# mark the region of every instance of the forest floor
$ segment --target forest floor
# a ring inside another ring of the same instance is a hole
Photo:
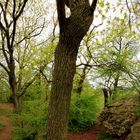
[[[89,130],[81,132],[76,133],[72,132],[69,133],[69,140],[99,140],[100,133],[101,134],[104,130],[104,128],[100,125],[97,124],[97,125],[91,127]]]
[[[13,109],[13,108],[12,104],[8,103],[0,103],[0,121],[1,121],[3,126],[0,130],[0,140],[11,140],[12,132],[12,125],[11,125],[9,113],[11,113]],[[68,136],[69,140],[99,140],[98,137],[102,130],[103,130],[102,127],[103,126],[98,125],[96,125],[92,127],[91,126],[90,130],[85,131],[76,133],[73,132],[69,132]]]
[[[0,103],[0,120],[2,123],[2,128],[0,130],[0,140],[11,140],[12,132],[12,126],[10,122],[9,112],[10,113],[11,113],[13,109],[13,108],[12,104],[8,103]]]

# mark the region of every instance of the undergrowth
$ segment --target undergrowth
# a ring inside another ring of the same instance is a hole
[[[47,101],[34,100],[32,101],[24,101],[22,107],[21,112],[12,114],[12,120],[15,130],[14,128],[13,135],[13,139],[11,140],[35,140],[42,139],[40,140],[46,139],[46,130],[47,114],[47,110],[48,106],[46,102]],[[98,90],[91,90],[91,89],[83,92],[80,96],[76,93],[73,93],[70,108],[69,127],[70,132],[71,131],[72,131],[76,132],[86,130],[90,128],[90,126],[94,125],[103,105],[103,101],[102,96],[101,97]]]
[[[131,88],[133,89],[117,89],[117,91],[112,95],[112,99],[110,101],[109,99],[109,104],[116,103],[114,102],[126,100],[128,98],[132,98],[138,93],[134,90],[136,89]]]
[[[71,131],[77,132],[86,130],[90,128],[90,126],[94,125],[96,122],[97,116],[99,115],[100,109],[100,99],[99,94],[94,91],[92,92],[82,93],[81,95],[77,95],[76,93],[73,94],[71,103],[70,112],[69,129]]]
[[[46,126],[47,108],[47,104],[38,100],[34,100],[36,101],[25,101],[23,105],[22,111],[18,113],[14,113],[12,117],[12,121],[15,129],[14,128],[13,139],[11,140],[38,140],[39,138],[43,140],[46,134]]]

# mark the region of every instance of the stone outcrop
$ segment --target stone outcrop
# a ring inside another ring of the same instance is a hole
[[[140,140],[140,120],[139,118],[137,122],[136,120],[136,122],[133,126],[132,124],[131,131],[131,132],[126,139],[127,140]]]
[[[115,103],[110,105],[101,113],[100,120],[102,124],[105,128],[107,133],[113,136],[115,136],[120,137],[129,133],[131,132],[129,131],[137,132],[137,128],[135,126],[131,131],[131,126],[136,122],[137,118],[134,112],[135,106],[136,108],[136,103],[133,98],[129,99],[126,99],[122,101],[118,102]]]

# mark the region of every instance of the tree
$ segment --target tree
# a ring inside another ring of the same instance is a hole
[[[0,62],[0,66],[7,72],[8,78],[13,100],[14,107],[17,111],[18,110],[20,106],[20,97],[24,94],[26,89],[31,85],[35,78],[35,76],[32,78],[24,80],[24,85],[23,83],[23,79],[25,79],[25,74],[23,77],[23,73],[27,72],[28,73],[27,71],[29,64],[31,64],[29,61],[30,59],[29,55],[30,55],[32,51],[30,51],[32,45],[37,46],[38,42],[33,39],[33,38],[37,37],[41,33],[44,28],[45,24],[45,22],[40,19],[42,11],[38,14],[39,9],[33,9],[32,7],[33,12],[28,9],[29,5],[27,4],[28,0],[22,0],[18,1],[14,0],[13,1],[7,0],[6,1],[0,2],[0,12],[1,10],[0,17],[0,32],[1,30],[0,39],[0,52],[3,58]],[[42,23],[41,24],[37,21],[42,21]],[[37,8],[35,4],[33,8]],[[31,15],[27,14],[30,12]],[[24,64],[26,63],[30,63],[28,64]]]
[[[70,101],[71,97],[71,93],[73,82],[73,78],[75,74],[76,68],[76,60],[79,47],[81,41],[86,34],[89,29],[90,25],[92,24],[94,11],[96,7],[97,1],[98,0],[93,0],[92,4],[90,5],[88,0],[75,1],[65,0],[65,2],[61,0],[56,0],[57,4],[58,19],[59,21],[60,33],[59,42],[56,48],[55,53],[54,69],[53,74],[53,78],[51,90],[51,94],[48,111],[47,133],[47,140],[66,140],[67,138],[67,127],[69,112]],[[66,18],[65,13],[65,6],[66,4],[69,9],[70,7],[71,14],[69,18]]]
[[[12,92],[13,102],[14,100],[14,105],[15,109],[18,109],[18,102],[16,94],[17,87],[16,82],[15,68],[14,51],[14,43],[16,32],[17,23],[24,10],[25,7],[28,0],[24,0],[20,2],[16,2],[16,0],[13,0],[13,2],[6,0],[7,1],[0,2],[0,8],[1,12],[0,15],[1,17],[0,22],[1,38],[2,42],[1,45],[1,49],[2,51],[7,64],[8,68],[1,62],[0,61],[0,66],[4,68],[8,75],[10,87]],[[11,11],[12,11],[10,15],[9,13],[9,9],[7,8],[12,8]],[[12,6],[9,5],[13,4],[12,5]]]
[[[97,76],[102,79],[100,80],[103,85],[107,88],[111,89],[115,92],[111,92],[114,93],[117,91],[118,86],[127,86],[126,82],[126,78],[128,76],[127,71],[133,67],[135,57],[138,51],[139,43],[138,39],[138,35],[136,31],[132,29],[131,30],[128,28],[126,27],[128,26],[126,20],[127,20],[127,16],[122,19],[118,17],[115,17],[113,21],[114,22],[109,22],[107,28],[104,32],[106,33],[102,39],[102,41],[97,44],[98,46],[98,51],[97,49],[98,55],[98,59],[101,60],[97,62],[102,66],[97,69],[98,72],[97,73],[101,76]]]

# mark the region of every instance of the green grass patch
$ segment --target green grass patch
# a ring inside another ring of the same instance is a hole
[[[0,131],[3,127],[4,126],[2,121],[0,119]]]

